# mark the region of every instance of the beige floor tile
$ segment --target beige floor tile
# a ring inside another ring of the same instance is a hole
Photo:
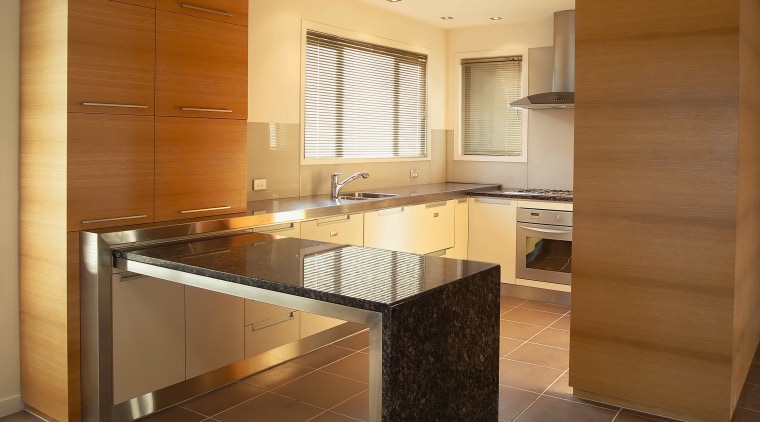
[[[528,300],[518,306],[521,308],[523,308],[559,314],[565,314],[570,311],[570,307],[562,305],[548,303]]]
[[[304,422],[324,412],[324,410],[291,398],[285,397],[276,394],[268,393],[246,402],[214,417],[217,420],[221,422],[268,422],[277,421]],[[173,421],[179,421],[183,419],[176,419]]]
[[[352,350],[340,347],[329,345],[299,357],[290,361],[292,363],[317,369],[349,355],[354,353]]]
[[[500,342],[499,357],[503,357],[517,348],[523,344],[525,340],[519,340],[502,337],[500,337]]]
[[[314,368],[295,364],[290,362],[286,362],[269,369],[253,375],[242,380],[242,382],[264,389],[271,390],[303,376],[315,370]]]
[[[742,391],[737,405],[740,407],[751,410],[760,411],[760,386],[752,384],[745,384]]]
[[[367,354],[357,352],[322,368],[321,370],[365,383],[369,383],[369,355]]]
[[[531,342],[560,348],[569,349],[570,343],[570,331],[562,330],[551,328],[547,328],[539,333],[529,341]]]
[[[615,422],[679,422],[675,420],[657,416],[625,409],[622,409],[618,416],[616,417]],[[736,422],[735,420],[732,422]]]
[[[561,370],[566,370],[569,366],[569,350],[543,345],[531,343],[525,343],[507,355],[505,358]]]
[[[523,323],[505,320],[500,320],[500,336],[502,337],[520,340],[528,340],[546,327],[542,326]]]
[[[353,335],[337,342],[332,344],[335,346],[342,347],[357,351],[369,347],[369,332],[370,331],[366,330],[359,333]]]
[[[210,417],[248,400],[265,393],[266,391],[242,382],[236,382],[203,395],[181,404],[180,406],[184,408],[206,416]]]
[[[532,404],[515,420],[518,422],[535,422],[560,421],[567,422],[611,422],[618,412],[617,410],[597,407],[547,396],[542,396]]]
[[[178,406],[175,406],[162,411],[146,417],[144,419],[140,419],[141,422],[174,422],[178,421],[189,422],[198,422],[206,420],[208,417]]]
[[[570,329],[570,317],[571,316],[567,315],[566,316],[562,316],[559,320],[550,325],[551,328],[559,329],[569,331]]]
[[[544,326],[552,324],[562,317],[562,315],[553,313],[517,307],[501,315],[501,319],[525,323]]]
[[[43,420],[30,413],[25,411],[21,411],[13,414],[2,417],[0,417],[0,422],[39,422],[43,421]]]
[[[324,409],[329,409],[350,398],[360,393],[369,387],[367,384],[322,371],[315,371],[293,382],[287,384],[274,390],[274,392]]]
[[[369,420],[369,390],[366,390],[361,393],[353,397],[333,408],[332,411],[337,413],[361,420]]]
[[[547,390],[544,394],[559,398],[578,401],[573,395],[573,389],[569,385],[569,372],[565,371],[562,376],[557,379]]]
[[[498,421],[511,421],[540,396],[537,393],[513,388],[511,387],[500,385],[499,388],[499,404]]]
[[[507,359],[502,359],[499,363],[499,384],[520,389],[541,393],[555,381],[563,372],[562,370],[544,367],[522,362],[515,361]]]
[[[328,411],[314,418],[309,420],[309,422],[355,422],[359,420],[352,418],[332,412]]]
[[[522,299],[510,297],[501,297],[500,300],[500,307],[503,308],[510,308],[518,306],[527,301],[524,299]]]
[[[760,411],[751,410],[742,408],[737,408],[732,419],[732,422],[756,422],[760,421]]]
[[[752,363],[750,367],[750,369],[746,379],[746,382],[751,384],[760,385],[760,363]]]

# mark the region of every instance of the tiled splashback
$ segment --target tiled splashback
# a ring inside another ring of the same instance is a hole
[[[446,146],[447,130],[431,130],[431,159],[427,160],[386,163],[312,165],[300,165],[300,124],[248,122],[248,200],[256,200],[324,194],[328,194],[330,190],[330,175],[334,172],[343,172],[343,178],[358,171],[368,171],[371,177],[353,182],[347,190],[368,190],[393,186],[439,183],[446,181]],[[267,190],[253,191],[252,179],[267,179]],[[412,169],[418,170],[419,175],[416,179],[409,176]]]

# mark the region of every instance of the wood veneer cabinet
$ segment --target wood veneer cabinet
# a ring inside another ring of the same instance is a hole
[[[81,419],[80,366],[79,250],[77,230],[155,221],[156,181],[155,155],[156,141],[161,148],[192,137],[168,139],[164,130],[160,139],[154,139],[156,107],[156,16],[177,15],[180,22],[199,9],[182,14],[156,9],[156,0],[24,0],[21,4],[20,141],[20,287],[21,387],[25,406],[53,421],[77,421]],[[237,120],[183,119],[195,134],[203,132],[201,121],[217,128],[205,145],[189,148],[202,157],[180,152],[185,162],[167,167],[163,156],[159,156],[159,168],[170,168],[185,186],[181,188],[171,176],[160,192],[172,201],[203,204],[211,195],[208,184],[180,173],[204,175],[221,187],[223,203],[229,198],[245,198],[245,129],[247,86],[247,40],[237,41],[234,74],[239,76],[241,63],[246,70],[244,78],[234,80],[245,101],[232,105],[237,114],[220,116]],[[222,24],[219,20],[195,18],[197,32],[207,24],[210,31],[230,31],[247,37],[243,24]],[[211,81],[231,63],[226,57],[215,56],[217,68],[197,66],[195,74],[207,74]],[[232,207],[199,215],[163,214],[161,221],[231,212]],[[221,6],[234,5],[233,10],[247,10],[247,0],[214,3]],[[189,43],[182,48],[189,59],[211,45],[205,43],[194,51]],[[238,171],[237,193],[232,195],[226,186],[233,177],[230,169]],[[190,201],[193,186],[199,189],[199,201]],[[223,56],[233,53],[222,45]],[[137,219],[118,219],[138,215],[146,215]],[[94,223],[81,223],[90,220],[107,220]],[[161,77],[171,76],[165,69]],[[185,133],[179,128],[171,133]]]
[[[580,0],[576,2],[576,75],[573,272],[569,383],[577,396],[691,421],[730,421],[760,337],[760,113],[760,30],[760,3],[753,0],[702,0],[690,2]]]
[[[215,20],[247,27],[248,19],[248,2],[239,0],[194,0],[190,1],[184,0],[155,0],[157,9],[178,13],[185,14],[206,19]]]

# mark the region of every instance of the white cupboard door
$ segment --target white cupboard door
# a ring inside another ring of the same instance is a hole
[[[239,332],[244,323],[244,299],[203,289],[187,286],[185,291],[186,319],[186,337],[187,352],[186,375],[188,379],[243,359],[244,355],[244,339]]]
[[[113,370],[113,380],[114,402],[116,404],[185,380],[185,329],[184,306],[184,286],[177,283],[145,276],[123,277],[117,274],[112,281]]]
[[[411,240],[410,233],[414,230],[413,223],[414,218],[413,213],[416,206],[405,206],[378,210],[365,213],[364,236],[365,246],[375,248],[406,252],[415,252],[415,245]]]
[[[515,276],[516,218],[517,202],[513,200],[496,198],[477,197],[469,199],[469,226],[468,259],[472,260],[499,264],[501,268],[501,282],[515,284]]]
[[[460,198],[462,199],[453,200],[457,203],[455,204],[454,231],[454,247],[448,251],[446,256],[451,258],[464,260],[468,259],[469,221],[468,202],[467,198]]]
[[[413,207],[413,220],[410,225],[413,230],[409,230],[410,240],[413,249],[412,252],[420,254],[428,254],[440,251],[454,247],[455,201],[442,201],[418,205]]]

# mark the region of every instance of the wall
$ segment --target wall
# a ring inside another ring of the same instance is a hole
[[[338,0],[293,0],[286,2],[272,2],[252,1],[250,5],[249,33],[249,200],[329,193],[329,174],[337,170],[347,175],[360,170],[368,170],[371,178],[355,182],[350,188],[364,190],[373,188],[445,181],[445,79],[446,75],[445,32],[441,29],[431,27],[363,4]],[[429,116],[428,125],[431,130],[431,159],[408,162],[331,165],[300,165],[301,67],[301,39],[303,19],[429,49]],[[268,189],[264,191],[251,191],[252,178],[267,178]],[[412,180],[409,175],[412,168],[419,170],[420,176]]]
[[[449,181],[467,182],[500,183],[503,187],[573,189],[573,142],[574,110],[526,110],[528,121],[528,161],[523,163],[512,163],[454,160],[455,132],[458,126],[459,106],[458,54],[482,51],[485,56],[494,51],[509,54],[528,50],[528,94],[552,91],[553,48],[553,16],[548,16],[545,20],[515,24],[492,25],[452,30],[448,31],[447,126],[447,177]]]
[[[20,0],[3,0],[0,4],[0,55],[3,59],[0,63],[0,100],[0,195],[3,199],[0,203],[0,279],[0,332],[2,336],[0,343],[0,417],[23,409],[20,394],[19,365],[18,297],[18,127],[19,51],[19,20]]]

